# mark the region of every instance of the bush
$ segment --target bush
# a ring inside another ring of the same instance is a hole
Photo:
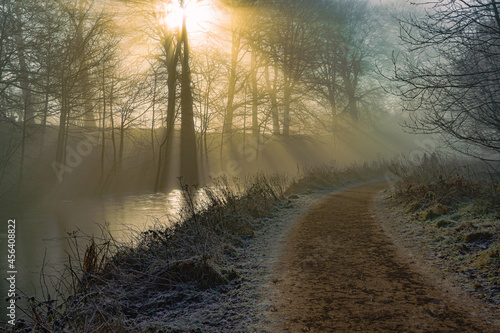
[[[485,231],[476,231],[478,232],[473,232],[468,234],[464,237],[464,241],[467,243],[470,243],[482,241],[487,241],[491,240],[494,236],[491,232]]]
[[[440,204],[444,206],[456,207],[468,199],[479,199],[483,200],[488,210],[493,210],[497,208],[500,201],[500,194],[497,189],[500,179],[489,172],[488,168],[477,163],[468,165],[466,161],[454,160],[440,160],[434,154],[434,157],[424,159],[420,165],[416,166],[404,158],[400,157],[390,162],[389,169],[395,178],[393,192],[395,197],[412,206],[408,208],[411,212],[426,206]]]
[[[456,225],[456,222],[451,220],[443,219],[439,219],[441,220],[436,221],[435,226],[437,228],[442,228],[451,227]]]
[[[169,227],[158,226],[135,235],[129,243],[117,242],[104,230],[102,239],[82,236],[87,245],[81,256],[79,244],[83,239],[73,235],[73,251],[67,271],[56,283],[57,295],[44,295],[42,300],[30,298],[29,307],[24,310],[31,321],[29,325],[24,322],[14,330],[38,331],[127,331],[124,321],[141,316],[146,317],[156,311],[155,306],[172,307],[190,297],[183,286],[188,285],[195,289],[216,288],[238,278],[240,274],[231,267],[231,262],[246,238],[252,237],[256,226],[255,221],[268,213],[278,200],[282,199],[288,184],[288,178],[282,175],[261,173],[249,178],[243,190],[223,178],[214,181],[215,186],[197,191],[203,194],[196,197],[192,187],[182,186],[185,206],[180,213],[180,218],[171,222]],[[156,305],[143,306],[149,296],[161,299]]]
[[[378,163],[358,165],[340,170],[334,167],[324,166],[304,171],[302,177],[291,186],[288,178],[282,175],[261,173],[249,178],[245,186],[231,185],[227,178],[215,179],[213,187],[202,189],[197,196],[191,187],[182,186],[185,206],[181,212],[179,218],[166,227],[159,224],[155,227],[133,235],[128,243],[118,242],[104,229],[102,239],[83,237],[87,245],[81,256],[79,244],[82,238],[72,234],[74,251],[65,274],[56,281],[56,295],[43,295],[41,300],[30,298],[30,306],[25,310],[30,322],[22,322],[16,331],[60,331],[83,332],[88,331],[121,332],[134,331],[134,325],[153,316],[159,311],[166,311],[191,304],[207,287],[223,291],[229,283],[236,283],[240,276],[233,266],[234,261],[247,240],[253,237],[262,220],[284,196],[293,196],[298,189],[313,189],[317,186],[331,188],[350,177],[361,178],[365,173],[367,177],[382,174],[383,164]]]

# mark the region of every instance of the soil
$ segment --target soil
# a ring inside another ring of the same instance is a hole
[[[500,327],[482,314],[481,310],[467,302],[467,298],[457,298],[452,290],[430,277],[425,268],[415,264],[404,252],[398,249],[384,231],[380,222],[374,214],[373,205],[374,197],[387,186],[383,181],[354,187],[337,193],[323,200],[308,210],[292,228],[283,243],[281,253],[274,268],[273,281],[272,332],[372,332],[376,331],[393,332],[500,332]]]

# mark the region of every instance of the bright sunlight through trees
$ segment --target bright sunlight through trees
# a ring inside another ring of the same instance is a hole
[[[186,17],[186,26],[190,35],[209,32],[210,26],[217,18],[217,13],[212,1],[188,0],[171,0],[158,5],[158,10],[161,14],[160,23],[169,29],[180,30],[182,27],[184,16]]]

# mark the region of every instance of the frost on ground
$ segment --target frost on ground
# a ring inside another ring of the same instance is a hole
[[[500,310],[500,179],[494,169],[499,165],[452,159],[441,159],[435,158],[425,159],[417,166],[406,160],[393,161],[389,168],[394,175],[390,192],[385,200],[380,200],[383,212],[381,219],[387,230],[397,242],[423,258],[441,278],[459,287],[467,295],[472,295],[493,309]]]
[[[500,304],[498,240],[499,230],[498,217],[485,214],[480,217],[474,215],[467,211],[470,206],[463,204],[460,209],[436,212],[430,218],[428,213],[430,209],[422,209],[418,210],[413,207],[407,207],[385,193],[381,193],[376,200],[375,211],[385,231],[396,245],[409,257],[413,259],[415,265],[448,289],[456,298],[465,299],[476,308],[476,313],[484,313],[493,320],[497,318],[500,310]]]
[[[154,304],[154,308],[159,309],[158,305],[167,303],[163,310],[142,318],[136,318],[133,323],[129,322],[125,326],[133,326],[143,331],[152,330],[213,332],[270,332],[271,319],[271,313],[275,311],[271,299],[273,281],[273,269],[279,257],[281,245],[294,224],[299,218],[310,206],[336,189],[340,189],[342,185],[336,188],[308,190],[298,194],[293,194],[278,202],[267,216],[258,219],[256,229],[251,238],[247,238],[234,256],[231,264],[240,277],[231,281],[227,284],[201,291],[194,286],[186,285],[179,286],[179,290],[167,293],[154,292],[152,296],[139,300],[132,300],[134,306],[143,308]],[[175,301],[176,296],[184,300],[180,302]]]
[[[134,300],[135,306],[146,307],[153,302],[158,309],[158,304],[164,302],[174,302],[163,310],[147,318],[137,318],[134,326],[142,330],[155,329],[163,329],[171,331],[227,332],[262,332],[269,331],[269,314],[273,309],[269,295],[272,283],[272,270],[279,254],[279,249],[289,230],[304,211],[316,201],[329,194],[332,190],[317,190],[317,191],[291,195],[288,199],[281,200],[267,216],[259,219],[257,228],[252,238],[246,239],[234,258],[232,265],[239,274],[239,278],[225,285],[200,291],[193,286],[186,285],[180,286],[181,290],[174,292],[178,297],[180,293],[186,295],[180,303],[172,300],[172,295],[157,293],[151,299]]]
[[[306,177],[289,185],[281,175],[258,175],[242,194],[223,184],[216,190],[206,189],[206,203],[199,209],[193,205],[193,197],[186,188],[186,210],[177,223],[140,232],[129,244],[104,238],[97,243],[91,238],[83,256],[76,256],[75,262],[69,264],[68,273],[59,280],[59,290],[56,298],[44,299],[28,298],[29,306],[25,311],[27,319],[12,329],[17,332],[46,331],[193,332],[269,332],[270,314],[275,311],[272,304],[273,270],[280,254],[281,244],[296,221],[311,204],[345,185],[362,181],[367,171],[372,171],[372,176],[380,176],[381,167],[373,168],[364,165],[338,172],[334,169],[314,170]]]

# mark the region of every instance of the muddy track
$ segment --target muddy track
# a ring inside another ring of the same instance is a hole
[[[329,197],[307,211],[290,232],[275,271],[276,298],[274,302],[274,323],[273,332],[466,332],[498,332],[498,328],[494,328],[483,320],[473,315],[467,305],[450,298],[446,290],[410,265],[407,258],[402,257],[384,233],[379,223],[374,217],[371,208],[374,196],[385,187],[386,183],[371,183],[346,190]]]

